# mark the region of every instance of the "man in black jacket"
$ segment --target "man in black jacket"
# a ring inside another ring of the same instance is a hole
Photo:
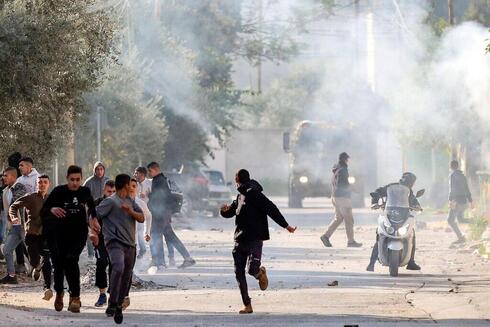
[[[195,261],[190,255],[185,246],[177,236],[174,231],[171,224],[172,209],[172,194],[166,176],[162,173],[158,163],[152,162],[147,166],[149,174],[152,178],[152,185],[149,197],[148,207],[152,215],[152,222],[150,234],[150,247],[152,258],[152,262],[148,271],[149,275],[165,269],[165,264],[163,242],[162,236],[164,236],[167,244],[174,247],[183,257],[184,261],[178,268],[186,268],[195,265]]]
[[[234,235],[235,243],[233,254],[236,278],[238,282],[244,307],[239,313],[246,314],[253,312],[247,286],[245,270],[248,261],[249,266],[248,273],[259,280],[259,286],[261,290],[267,289],[268,284],[268,280],[265,267],[261,266],[261,261],[263,241],[270,239],[267,216],[270,216],[277,224],[286,229],[291,233],[295,232],[296,228],[289,225],[276,206],[262,193],[263,189],[259,183],[250,179],[250,173],[246,170],[241,168],[236,175],[235,179],[239,194],[234,202],[230,205],[224,205],[221,209],[221,215],[225,218],[231,218],[236,216],[235,223],[236,227]]]
[[[413,173],[405,172],[398,183],[394,183],[378,188],[375,192],[371,193],[372,199],[372,204],[378,204],[379,200],[384,197],[387,197],[387,191],[388,187],[398,184],[406,186],[410,189],[409,199],[409,204],[411,208],[421,209],[420,203],[414,194],[412,189],[416,181],[416,177]],[[379,252],[378,245],[378,234],[376,234],[376,241],[373,247],[372,252],[369,264],[365,270],[372,272],[374,271],[375,264],[378,259]],[[407,265],[407,270],[419,270],[422,268],[415,262],[416,240],[414,232],[413,239],[413,244],[411,256],[409,263]]]
[[[350,188],[348,166],[349,156],[345,151],[339,155],[338,164],[334,165],[332,172],[332,200],[335,210],[335,214],[334,218],[330,223],[325,233],[320,238],[325,247],[332,247],[330,240],[330,238],[337,228],[344,222],[348,241],[347,244],[348,247],[361,247],[362,243],[356,242],[354,238],[354,221],[352,211],[351,192]]]
[[[464,243],[466,240],[459,228],[455,218],[457,218],[460,223],[464,221],[464,213],[468,204],[472,205],[472,196],[468,186],[466,177],[460,169],[458,161],[454,160],[450,162],[450,165],[452,172],[449,177],[450,186],[449,199],[450,209],[448,217],[448,223],[456,234],[459,239],[452,244]]]
[[[100,226],[97,220],[94,202],[89,188],[81,186],[82,178],[82,169],[77,166],[69,166],[67,173],[67,184],[55,187],[47,198],[41,211],[43,232],[48,244],[54,270],[54,286],[56,293],[56,297],[54,305],[56,311],[61,311],[64,305],[63,301],[64,293],[64,279],[66,278],[68,284],[70,296],[68,310],[74,313],[79,313],[81,305],[80,296],[80,278],[79,257],[87,241],[88,227],[87,213],[90,217],[90,226],[95,233],[100,233]]]

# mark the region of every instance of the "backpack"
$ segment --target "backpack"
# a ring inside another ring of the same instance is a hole
[[[168,205],[170,206],[170,209],[173,215],[181,212],[181,210],[183,202],[183,193],[175,182],[167,177],[166,179],[167,179],[168,186],[170,190],[170,197]]]

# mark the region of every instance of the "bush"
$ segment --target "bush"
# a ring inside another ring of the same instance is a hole
[[[488,222],[483,215],[479,214],[470,218],[470,238],[473,240],[480,240],[483,234],[487,227],[488,223]]]

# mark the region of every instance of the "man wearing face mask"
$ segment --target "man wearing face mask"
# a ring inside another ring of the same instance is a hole
[[[54,305],[56,311],[61,311],[64,305],[63,301],[64,293],[64,280],[66,276],[70,295],[68,310],[74,313],[80,312],[81,303],[80,298],[80,278],[79,257],[87,241],[88,227],[87,211],[90,217],[90,225],[96,234],[100,233],[100,226],[97,220],[94,202],[89,188],[82,186],[82,169],[77,166],[70,166],[67,171],[67,184],[55,187],[46,200],[41,212],[43,223],[43,233],[47,240],[54,270],[54,286],[56,293],[56,299]]]

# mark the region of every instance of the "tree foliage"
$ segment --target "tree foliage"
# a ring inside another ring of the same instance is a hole
[[[0,15],[0,107],[3,117],[0,130],[1,157],[15,150],[35,156],[41,164],[52,158],[57,146],[72,129],[72,124],[86,109],[81,96],[85,92],[95,89],[99,84],[105,68],[111,60],[113,27],[108,11],[93,9],[94,0],[69,1],[65,0],[49,1],[5,0]]]

